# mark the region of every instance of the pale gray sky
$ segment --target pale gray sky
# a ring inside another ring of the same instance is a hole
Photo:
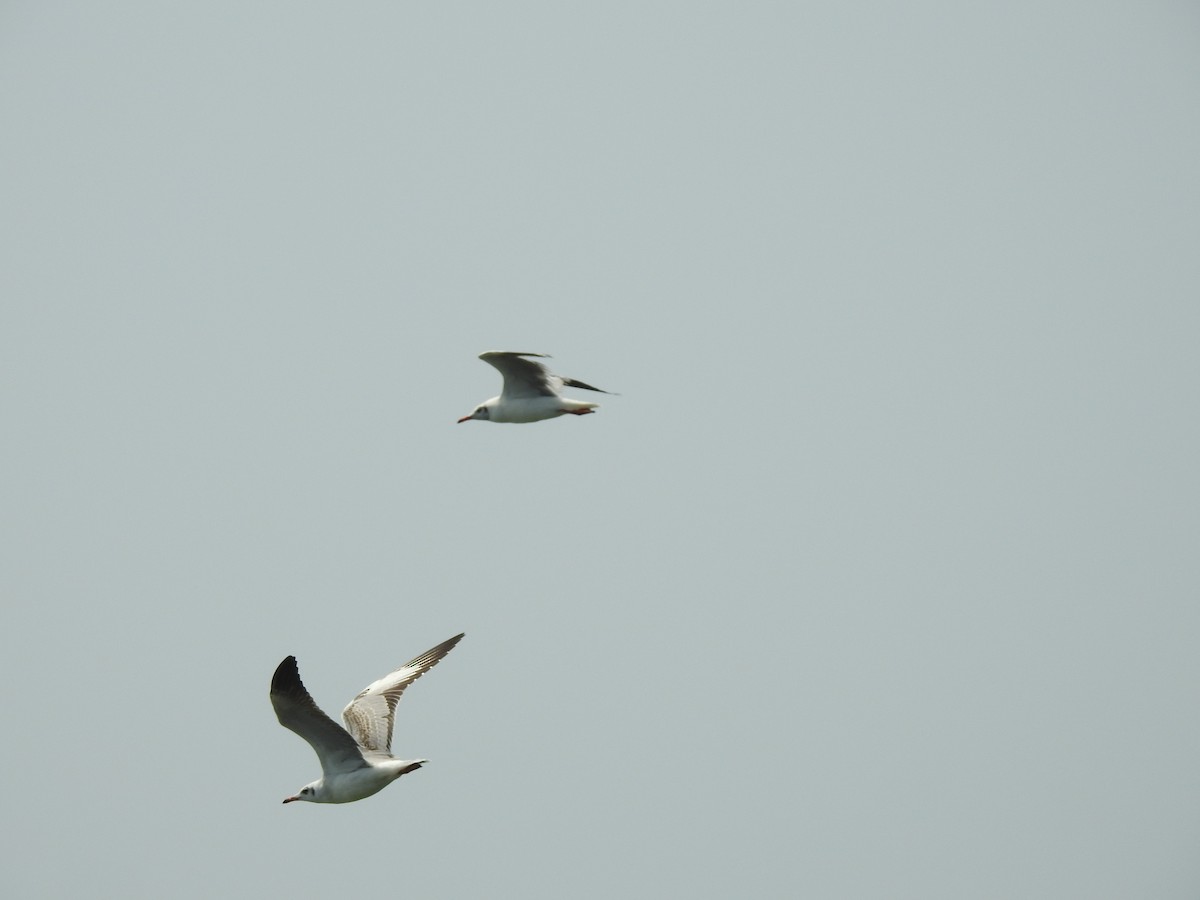
[[[1195,898],[1200,890],[1200,473],[1200,14],[1192,3],[156,3],[9,2],[0,8],[0,361],[3,389],[0,682],[7,717],[0,887],[7,897],[559,898]],[[293,652],[318,703],[334,714],[371,679],[460,630],[468,638],[403,700],[394,748],[433,762],[367,801],[339,807],[279,803],[319,773],[310,749],[275,722],[266,694],[273,667]],[[551,352],[557,371],[618,392],[592,417],[518,426],[455,422],[499,385],[476,354],[489,348]]]

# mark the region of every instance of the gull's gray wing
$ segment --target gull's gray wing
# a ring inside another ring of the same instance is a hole
[[[558,396],[564,386],[604,393],[608,392],[577,380],[554,375],[542,364],[524,357],[550,358],[545,354],[491,351],[481,354],[479,358],[487,362],[501,372],[504,381],[502,395],[506,398],[522,398],[542,396]]]
[[[524,357],[548,358],[547,354],[490,351],[481,354],[479,358],[496,368],[503,376],[502,397],[508,399],[529,398],[541,396],[557,396],[562,382],[553,376],[544,365]]]
[[[395,708],[404,690],[442,659],[465,635],[459,634],[413,659],[395,671],[371,684],[352,700],[342,713],[348,731],[363,752],[389,754]]]
[[[323,772],[327,776],[333,773],[352,770],[367,765],[354,738],[320,709],[313,700],[300,679],[296,657],[288,656],[277,667],[271,682],[270,698],[280,724],[299,735],[311,745],[318,756]]]

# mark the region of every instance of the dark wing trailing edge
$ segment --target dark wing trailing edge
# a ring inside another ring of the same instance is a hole
[[[300,679],[296,657],[288,656],[278,666],[271,680],[270,698],[280,724],[306,740],[317,754],[324,772],[349,769],[366,764],[354,739],[316,705]]]

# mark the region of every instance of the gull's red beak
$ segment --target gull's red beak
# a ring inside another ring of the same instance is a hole
[[[457,420],[457,423],[460,424],[473,418],[473,413],[472,415],[468,415],[461,418]]]
[[[299,798],[295,796],[290,796],[292,797],[285,798],[282,802],[285,804],[298,800]]]

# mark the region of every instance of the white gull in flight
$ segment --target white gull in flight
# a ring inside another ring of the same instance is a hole
[[[322,803],[347,803],[373,795],[401,776],[421,767],[428,759],[400,760],[392,757],[390,750],[395,708],[404,690],[442,659],[465,635],[459,634],[417,657],[395,671],[369,685],[347,705],[342,714],[346,729],[342,728],[317,706],[301,681],[295,656],[288,656],[277,668],[271,681],[270,698],[280,724],[298,734],[312,746],[321,763],[324,776],[302,788],[296,795],[285,798],[284,803],[300,800]]]
[[[554,375],[542,364],[524,357],[549,358],[546,354],[491,351],[481,354],[479,358],[496,368],[504,376],[501,394],[484,402],[470,414],[458,419],[459,424],[472,419],[504,423],[528,423],[556,417],[566,414],[583,415],[593,413],[598,404],[561,397],[563,387],[571,387],[603,393],[611,393],[576,380]]]

